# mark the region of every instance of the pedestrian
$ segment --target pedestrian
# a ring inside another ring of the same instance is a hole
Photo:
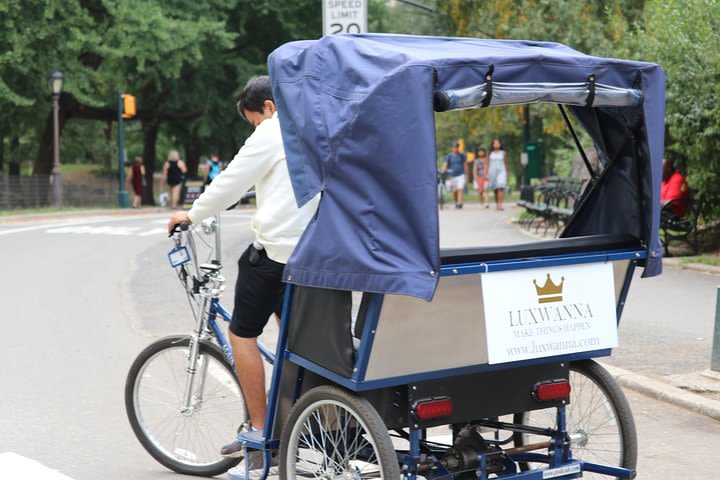
[[[204,181],[205,185],[210,184],[220,173],[224,167],[217,154],[213,152],[210,157],[205,166],[205,172]]]
[[[463,191],[466,181],[466,165],[465,156],[459,152],[459,144],[456,140],[452,146],[452,152],[446,156],[442,168],[442,172],[449,171],[448,185],[448,189],[452,191],[454,196],[456,209],[461,209],[463,200]]]
[[[487,153],[485,147],[480,147],[477,149],[473,167],[473,175],[475,179],[475,185],[478,192],[480,205],[484,204],[486,208],[489,208],[489,201],[487,193],[485,189],[487,181],[486,174],[488,167],[487,163],[488,159]]]
[[[179,152],[173,149],[169,151],[167,160],[163,166],[162,181],[166,182],[170,191],[171,208],[177,208],[179,203],[182,184],[187,168],[184,161],[180,159]]]
[[[664,221],[677,221],[681,219],[685,216],[689,193],[689,189],[686,181],[682,174],[676,169],[673,162],[663,159],[662,164],[661,199],[662,208],[661,211],[661,219]]]
[[[129,170],[126,181],[127,189],[132,185],[133,193],[132,208],[139,208],[141,205],[142,197],[146,181],[145,176],[145,170],[142,157],[136,156],[134,159],[133,163]]]
[[[319,200],[319,195],[299,209],[293,191],[287,166],[279,121],[268,75],[250,78],[241,94],[237,106],[240,115],[256,129],[223,172],[208,186],[189,211],[175,212],[167,225],[170,231],[181,222],[196,224],[235,203],[253,184],[256,188],[257,210],[250,224],[255,234],[254,240],[240,257],[238,264],[238,276],[235,288],[234,309],[229,328],[229,337],[234,357],[236,370],[250,417],[250,425],[253,430],[263,430],[266,411],[265,377],[263,363],[257,345],[257,339],[272,314],[280,316],[283,299],[284,285],[282,277],[284,266],[316,210]],[[243,457],[243,447],[237,440],[221,448],[221,455],[231,458]],[[245,459],[250,470],[263,468],[262,452],[255,451]],[[245,467],[242,463],[230,472],[235,476],[245,476]]]
[[[487,189],[493,191],[497,210],[503,210],[503,203],[504,191],[507,187],[508,163],[507,154],[503,149],[500,140],[496,137],[492,142],[489,157],[488,176]]]

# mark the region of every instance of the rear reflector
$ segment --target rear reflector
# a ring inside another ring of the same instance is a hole
[[[568,381],[555,381],[551,382],[536,385],[534,392],[537,399],[541,401],[547,401],[561,399],[569,397],[571,389],[570,385]]]
[[[437,399],[427,400],[416,403],[414,410],[414,415],[420,420],[425,420],[446,417],[452,414],[453,410],[453,406],[452,401],[448,398],[439,398]]]

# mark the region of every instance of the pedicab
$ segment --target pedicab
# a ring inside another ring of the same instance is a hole
[[[567,479],[588,476],[634,478],[637,443],[632,414],[619,386],[593,359],[608,356],[618,343],[617,328],[635,268],[642,267],[644,278],[660,274],[662,249],[658,238],[661,161],[663,155],[664,71],[656,64],[588,56],[557,43],[370,34],[332,36],[285,44],[271,54],[268,62],[295,196],[300,206],[320,192],[319,208],[288,262],[284,274],[287,283],[264,432],[245,432],[237,437],[247,449],[264,451],[264,477],[277,461],[281,479],[440,478]],[[559,239],[516,245],[474,246],[440,249],[437,209],[435,111],[538,103],[557,103],[592,176]],[[588,163],[569,116],[589,134],[599,158],[599,168]]]

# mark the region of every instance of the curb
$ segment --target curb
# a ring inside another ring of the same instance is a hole
[[[146,215],[167,214],[168,218],[175,211],[181,210],[174,210],[164,207],[146,207],[138,209],[106,209],[84,210],[76,210],[64,212],[41,213],[35,214],[23,214],[7,216],[0,216],[0,225],[7,225],[46,221],[61,220],[71,218],[76,218],[104,216],[114,217],[125,216],[139,216]],[[243,208],[236,208],[235,211],[240,211],[249,207],[243,206]],[[254,210],[254,205],[251,209]]]
[[[623,386],[659,400],[664,401],[720,421],[720,402],[708,399],[700,395],[686,391],[663,382],[617,367],[602,363],[600,364]]]
[[[720,275],[720,267],[711,265],[707,265],[698,263],[684,263],[681,261],[682,257],[678,257],[668,258],[663,257],[663,263],[679,269],[682,269],[717,275]]]

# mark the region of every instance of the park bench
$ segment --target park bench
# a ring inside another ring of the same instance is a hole
[[[521,226],[530,229],[534,226],[537,233],[540,227],[544,226],[544,236],[551,227],[555,227],[555,236],[559,233],[561,226],[565,224],[572,214],[582,191],[583,180],[569,177],[547,177],[538,185],[529,185],[521,188],[521,196],[517,204],[526,210],[520,215],[519,222]]]
[[[675,199],[662,206],[660,232],[665,254],[669,256],[669,245],[672,240],[682,240],[689,244],[694,254],[698,254],[698,223],[701,207],[701,198],[694,191],[690,190],[687,197],[683,199]],[[681,218],[669,213],[677,204],[685,204],[685,215]]]

